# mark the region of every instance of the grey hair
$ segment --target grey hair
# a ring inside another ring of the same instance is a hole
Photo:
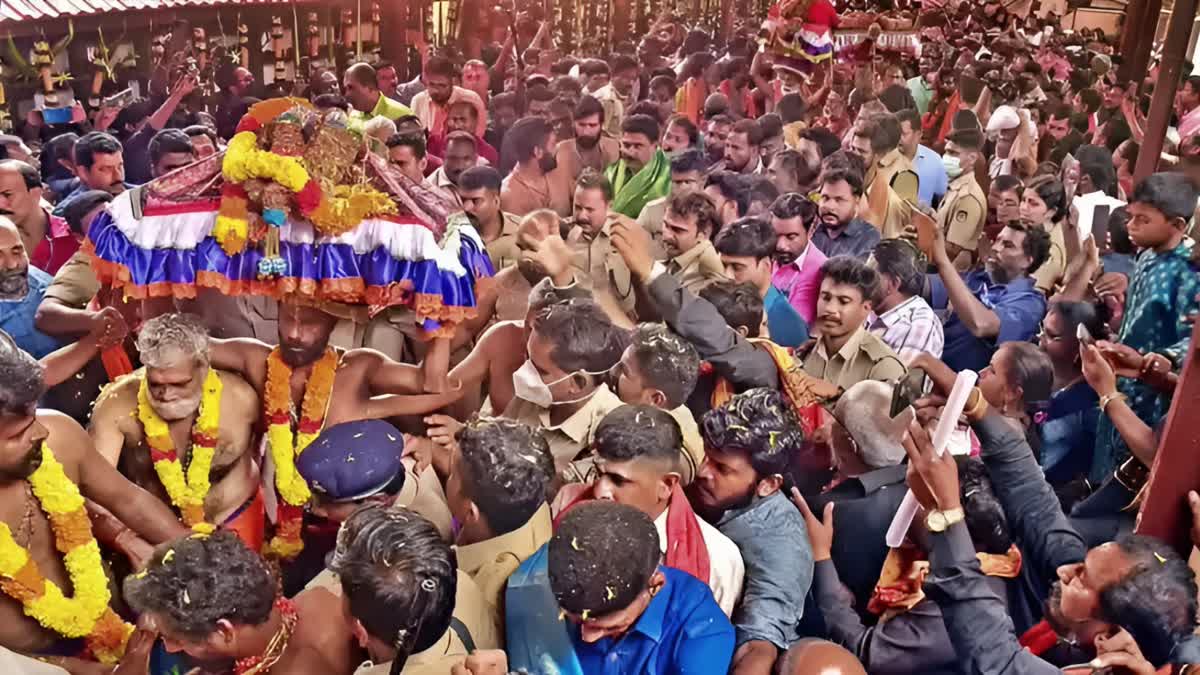
[[[179,355],[192,359],[195,364],[205,366],[209,365],[209,332],[197,316],[187,314],[172,313],[158,316],[146,322],[138,335],[136,344],[142,363],[149,367],[158,368],[167,367],[177,362]]]
[[[835,405],[834,416],[854,441],[859,455],[865,465],[873,469],[898,465],[906,454],[901,442],[903,431],[900,425],[888,416],[894,386],[887,383],[873,380],[866,380],[857,383],[844,392]]]

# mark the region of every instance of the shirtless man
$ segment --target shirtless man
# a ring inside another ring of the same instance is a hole
[[[206,380],[210,372],[208,332],[197,318],[182,314],[163,314],[147,322],[138,336],[137,349],[146,370],[120,379],[107,387],[98,400],[91,421],[90,432],[97,451],[134,483],[155,495],[165,504],[178,510],[156,472],[139,405],[139,393],[145,385],[150,412],[168,425],[172,445],[184,467],[191,463],[193,435],[201,409]],[[216,446],[210,472],[210,488],[204,502],[204,522],[224,525],[236,531],[253,550],[261,549],[263,534],[263,508],[258,488],[258,469],[254,460],[254,426],[260,412],[258,393],[243,379],[232,372],[216,371],[221,387]]]
[[[14,541],[26,551],[42,575],[72,597],[74,591],[60,552],[55,547],[55,533],[39,499],[33,494],[29,478],[52,456],[61,465],[66,476],[85,498],[114,515],[102,514],[115,528],[96,525],[91,529],[98,540],[113,545],[138,563],[149,554],[149,546],[176,538],[188,532],[170,511],[150,494],[125,479],[94,450],[86,432],[77,423],[60,413],[35,408],[45,386],[41,366],[27,353],[19,349],[7,335],[0,335],[0,519],[11,532]],[[30,655],[55,655],[53,662],[73,672],[86,672],[97,665],[70,658],[82,652],[82,641],[67,640],[26,615],[20,602],[0,593],[0,646]]]
[[[303,591],[292,600],[276,599],[276,584],[266,562],[239,542],[231,533],[219,532],[209,537],[185,537],[156,552],[144,574],[128,577],[124,585],[125,596],[132,608],[144,616],[170,652],[185,652],[211,672],[228,672],[232,662],[258,658],[257,664],[265,667],[255,672],[285,675],[334,675],[351,673],[357,663],[348,626],[329,618],[342,616],[342,600],[324,587]]]

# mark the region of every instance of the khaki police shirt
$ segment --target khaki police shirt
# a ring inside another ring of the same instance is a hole
[[[553,529],[549,504],[543,504],[524,525],[513,531],[476,543],[456,547],[459,569],[470,574],[491,607],[498,624],[503,625],[504,609],[503,599],[508,578],[519,566],[549,540]]]
[[[894,149],[878,160],[875,169],[874,180],[882,180],[894,190],[902,199],[907,196],[907,192],[911,187],[912,193],[912,200],[916,202],[916,186],[918,178],[911,160],[897,149]]]
[[[977,251],[980,237],[983,231],[987,212],[987,200],[972,171],[966,173],[950,182],[948,189],[937,212],[937,223],[945,234],[946,241],[972,253]],[[960,261],[955,261],[957,267]]]
[[[76,309],[84,309],[101,288],[98,278],[92,269],[90,255],[82,249],[75,252],[71,258],[59,268],[50,284],[45,291],[44,298],[53,298],[67,306]]]
[[[549,410],[515,396],[504,412],[503,416],[542,430],[554,458],[556,471],[563,475],[567,482],[582,482],[586,477],[586,469],[573,469],[572,462],[590,449],[594,432],[600,422],[608,413],[625,404],[607,386],[601,384],[584,406],[558,425],[551,424]]]
[[[576,274],[576,281],[588,290],[595,291],[606,287],[619,307],[627,314],[633,310],[636,298],[633,289],[632,275],[621,256],[610,241],[610,227],[612,215],[609,220],[594,236],[590,236],[581,226],[576,225],[568,235],[567,244],[572,253],[572,266]]]
[[[671,196],[669,195],[648,202],[643,208],[637,219],[637,223],[650,234],[653,242],[653,254],[656,260],[665,261],[667,257],[662,241],[662,229]]]
[[[520,256],[520,250],[517,245],[517,231],[521,221],[521,217],[513,213],[501,212],[502,226],[500,235],[492,241],[485,244],[489,257],[496,272],[516,264]]]
[[[711,283],[725,278],[724,267],[719,254],[709,239],[702,239],[691,249],[667,262],[667,271],[678,279],[682,287],[695,294],[699,294],[702,289]]]
[[[803,361],[803,369],[808,374],[831,383],[844,390],[863,380],[876,380],[893,383],[902,378],[907,373],[906,368],[894,351],[878,337],[870,333],[864,328],[860,328],[839,351],[831,355],[826,354],[824,342],[818,338],[815,345],[809,349]]]
[[[501,647],[502,627],[493,620],[492,612],[479,588],[469,575],[461,569],[457,571],[457,584],[453,617],[459,621],[473,642],[475,650],[496,649]],[[429,649],[408,656],[401,675],[446,675],[453,667],[464,660],[471,653],[452,626]],[[341,586],[336,575],[327,569],[310,582],[306,588],[325,588],[341,597]],[[376,664],[366,661],[355,670],[354,675],[388,675],[391,663]]]
[[[1061,224],[1055,224],[1049,232],[1050,238],[1050,246],[1049,257],[1036,271],[1033,275],[1036,287],[1049,297],[1063,279],[1066,267],[1065,241]]]

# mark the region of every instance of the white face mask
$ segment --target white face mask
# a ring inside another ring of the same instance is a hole
[[[949,178],[954,179],[961,175],[963,171],[958,157],[944,156],[943,159],[943,164]]]
[[[577,374],[601,375],[608,371],[594,373],[587,371],[576,371],[565,375],[561,378],[549,383],[545,382],[532,361],[527,359],[518,370],[513,373],[514,392],[517,397],[543,408],[574,403],[588,399],[594,394],[594,390],[582,397],[566,401],[554,401],[551,387]]]

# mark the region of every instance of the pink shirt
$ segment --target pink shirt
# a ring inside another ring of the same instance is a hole
[[[1182,143],[1188,140],[1193,136],[1200,134],[1200,106],[1198,106],[1182,117],[1178,130]]]
[[[48,231],[45,237],[38,245],[30,257],[31,264],[52,276],[73,256],[80,246],[80,242],[74,235],[64,219],[49,214]]]
[[[811,327],[815,319],[817,299],[820,291],[821,277],[820,270],[827,258],[823,252],[810,242],[804,253],[795,261],[787,265],[777,266],[772,278],[773,284],[788,298],[789,302]]]

